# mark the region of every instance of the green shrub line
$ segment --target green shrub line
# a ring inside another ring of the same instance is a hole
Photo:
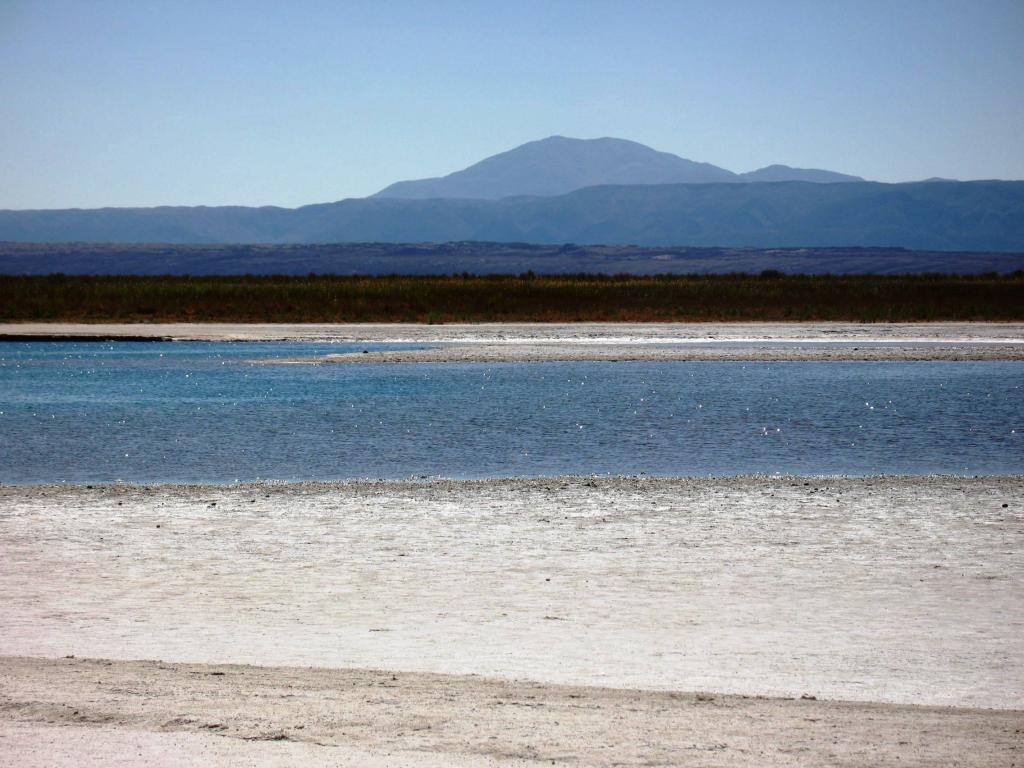
[[[952,320],[1024,321],[1024,273],[968,275],[789,275],[769,271],[756,275],[540,275],[342,276],[321,275],[295,276],[0,276],[0,321],[153,322],[426,322],[430,323],[524,321],[549,322],[592,321],[666,322],[677,321],[825,321],[896,322]]]

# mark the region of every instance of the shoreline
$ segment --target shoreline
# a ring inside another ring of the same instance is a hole
[[[488,364],[560,362],[812,362],[972,362],[994,361],[1003,362],[1024,360],[1024,344],[1011,345],[994,342],[976,342],[951,346],[922,346],[906,343],[895,343],[879,346],[842,348],[834,346],[820,346],[829,342],[805,342],[804,346],[777,347],[765,344],[740,349],[714,345],[700,346],[695,342],[665,346],[622,344],[576,344],[570,343],[512,344],[448,343],[420,350],[376,350],[302,357],[253,359],[248,362],[264,365],[342,365],[439,363]]]
[[[856,484],[867,487],[892,485],[929,487],[943,483],[980,483],[995,487],[1024,485],[1024,473],[971,475],[950,473],[911,474],[883,473],[861,475],[839,474],[782,474],[756,473],[709,475],[601,474],[523,475],[495,477],[459,478],[440,476],[413,476],[402,478],[357,477],[322,480],[283,480],[269,479],[223,482],[111,481],[40,483],[0,483],[0,500],[6,495],[29,497],[65,493],[69,495],[150,493],[195,493],[237,490],[240,494],[269,491],[287,495],[334,492],[352,494],[397,491],[424,491],[452,493],[475,491],[506,490],[520,492],[601,488],[613,490],[647,491],[692,490],[702,488],[731,487],[738,490],[756,490],[772,484],[798,485],[807,482]]]
[[[686,692],[556,685],[520,680],[382,670],[267,667],[94,659],[48,659],[0,656],[0,734],[6,756],[25,766],[102,765],[127,748],[158,766],[181,764],[182,757],[203,755],[205,765],[268,764],[391,766],[472,768],[505,765],[533,768],[540,765],[635,766],[658,764],[717,766],[908,765],[992,766],[1015,758],[1024,711],[919,706],[821,700],[809,696],[783,699]]]
[[[490,323],[468,324],[367,323],[315,324],[263,323],[58,323],[27,322],[0,323],[0,339],[10,334],[21,340],[28,338],[121,338],[190,341],[309,341],[427,343],[469,342],[482,343],[536,343],[540,342],[633,343],[729,342],[860,341],[869,342],[1024,343],[1024,322],[960,322],[886,323],[741,321],[733,323],[621,323],[599,322],[561,323]]]
[[[433,325],[403,324],[82,324],[14,323],[0,324],[0,341],[221,341],[269,341],[366,344],[396,343],[429,345],[427,349],[383,350],[251,360],[256,364],[316,364],[477,363],[489,364],[552,362],[677,362],[928,361],[1024,361],[1024,323],[908,323],[894,324],[741,322],[737,323],[580,323],[568,324],[512,323]]]

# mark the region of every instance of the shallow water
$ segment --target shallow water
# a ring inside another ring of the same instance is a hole
[[[308,356],[396,345],[286,343],[17,343],[0,343],[0,483],[77,481],[212,482],[258,479],[326,479],[439,475],[459,478],[582,473],[694,475],[766,472],[818,474],[931,473],[1000,474],[1024,471],[1024,362],[797,363],[703,362],[267,366],[250,363],[253,359]]]

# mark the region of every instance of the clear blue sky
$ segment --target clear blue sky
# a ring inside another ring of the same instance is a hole
[[[0,208],[183,204],[299,205],[370,194],[395,180],[445,174],[492,154],[547,135],[620,137],[741,172],[772,163],[832,169],[890,182],[936,176],[963,178],[1024,178],[1024,0],[870,0],[786,2],[527,1],[507,2],[319,2],[88,0],[0,0]]]

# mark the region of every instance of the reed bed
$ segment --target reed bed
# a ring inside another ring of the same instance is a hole
[[[626,275],[388,276],[363,277],[312,275],[304,277],[281,276],[157,277],[129,276],[0,276],[0,321],[154,322],[160,321],[285,322],[449,322],[534,321],[546,322],[597,321],[659,322],[672,321],[850,321],[875,322],[959,320],[1024,321],[1024,274],[867,276],[767,274],[631,276]]]

